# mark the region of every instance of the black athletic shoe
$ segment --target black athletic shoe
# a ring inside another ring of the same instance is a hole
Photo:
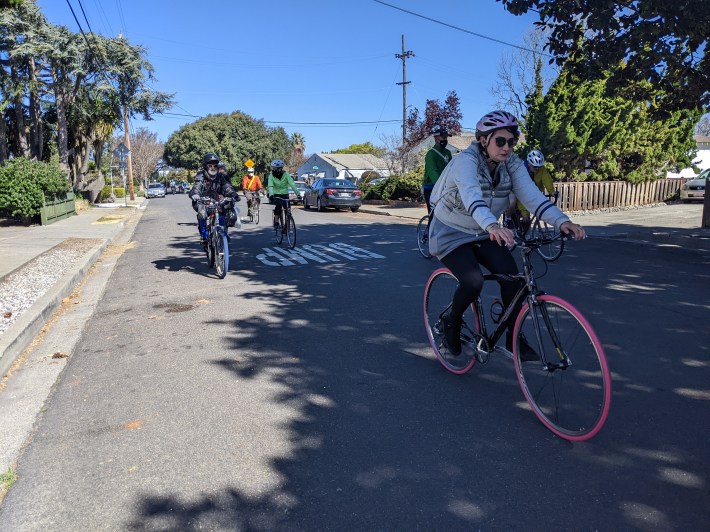
[[[444,346],[448,348],[453,355],[461,355],[461,332],[462,322],[461,318],[456,319],[452,318],[449,313],[445,313],[441,319],[444,331]]]

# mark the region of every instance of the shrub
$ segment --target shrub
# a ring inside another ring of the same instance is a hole
[[[363,199],[368,200],[374,200],[378,199],[387,200],[413,201],[419,198],[423,176],[423,167],[420,167],[402,176],[394,176],[382,182],[375,185],[363,185],[361,188],[363,192]]]
[[[0,168],[0,210],[4,210],[11,216],[26,219],[38,215],[43,204],[44,197],[53,198],[70,190],[69,184],[63,173],[57,164],[37,161],[31,161],[24,158],[13,158]]]
[[[111,188],[112,187],[108,185],[103,187],[99,194],[97,198],[98,202],[106,202],[111,195],[112,193]]]
[[[121,187],[114,187],[114,194],[116,198],[124,198],[126,193],[125,188]]]

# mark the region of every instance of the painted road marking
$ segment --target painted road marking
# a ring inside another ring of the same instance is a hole
[[[306,265],[311,261],[319,264],[334,262],[355,261],[365,259],[384,259],[385,257],[376,253],[344,243],[333,243],[328,245],[314,244],[309,244],[290,249],[281,247],[263,248],[264,252],[255,257],[264,264],[270,266],[283,266]]]

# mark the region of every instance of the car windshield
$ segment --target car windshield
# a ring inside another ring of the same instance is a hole
[[[164,185],[158,184],[151,184],[150,183],[149,188],[160,188]]]
[[[324,185],[330,187],[354,187],[353,183],[347,180],[330,180],[325,182],[324,181]]]

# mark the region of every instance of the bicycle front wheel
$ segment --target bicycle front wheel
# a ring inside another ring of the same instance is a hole
[[[255,204],[253,207],[253,222],[257,225],[259,224],[260,212],[260,202],[256,200],[255,199]]]
[[[417,231],[417,242],[419,250],[423,257],[430,259],[432,256],[429,251],[429,242],[428,229],[430,218],[427,214],[420,219],[418,224]]]
[[[611,395],[611,380],[609,368],[600,342],[586,319],[570,304],[556,296],[540,295],[532,307],[526,302],[517,318],[514,331],[514,362],[519,382],[528,403],[541,422],[556,435],[571,441],[584,441],[596,435],[605,423],[609,411]],[[540,356],[540,361],[522,361],[519,355],[519,347],[524,339]]]
[[[229,266],[229,246],[227,236],[220,232],[215,236],[215,267],[217,276],[222,279],[226,276]]]
[[[461,334],[462,352],[458,355],[453,354],[444,344],[444,334],[441,316],[450,309],[454,293],[458,285],[458,281],[448,269],[442,268],[432,273],[426,285],[423,304],[425,329],[431,346],[441,364],[448,370],[456,374],[463,374],[471,370],[476,360],[476,344],[478,336],[479,324],[477,314],[473,306],[464,314]]]
[[[291,215],[288,215],[286,221],[287,237],[289,248],[293,249],[296,245],[296,225]]]
[[[561,239],[557,239],[552,242],[536,249],[536,252],[544,259],[548,261],[555,261],[562,255],[564,247],[564,240]],[[532,230],[531,235],[533,239],[549,239],[554,238],[558,234],[554,227],[539,219],[535,221]]]

